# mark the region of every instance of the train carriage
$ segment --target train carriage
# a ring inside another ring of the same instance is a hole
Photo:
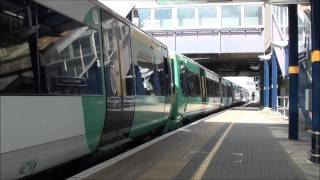
[[[210,113],[214,111],[219,109],[221,106],[222,99],[221,96],[221,87],[219,82],[221,77],[214,73],[206,69],[205,72],[205,86],[207,98],[207,104],[205,112],[208,113]]]
[[[191,118],[198,114],[202,112],[203,108],[203,93],[201,85],[202,85],[201,76],[200,72],[202,72],[198,64],[196,64],[188,58],[184,56],[181,55],[177,57],[179,57],[180,73],[179,77],[180,79],[182,95],[185,97],[184,116],[184,117],[189,118]]]
[[[242,88],[239,86],[233,83],[232,85],[233,101],[232,99],[233,103],[241,103],[242,101]]]
[[[232,104],[233,96],[232,87],[232,83],[229,81],[223,78],[221,78],[221,82],[222,96],[222,105],[220,106],[225,107],[227,107],[231,105]]]
[[[127,140],[137,138],[158,131],[163,133],[181,127],[185,120],[232,104],[232,88],[231,83],[188,58],[178,53],[169,51],[166,46],[148,35],[128,21],[95,0],[79,1],[75,3],[71,0],[57,1],[35,0],[2,0],[0,13],[1,35],[0,50],[0,111],[1,155],[0,160],[1,166],[0,179],[16,179],[40,172],[86,155],[95,153],[99,150]]]
[[[106,107],[102,58],[102,49],[100,33],[99,9],[88,1],[80,1],[75,7],[78,12],[72,12],[67,8],[75,6],[72,2],[62,1],[55,3],[51,1],[36,2],[30,1],[2,0],[1,5],[1,39],[0,46],[4,53],[0,56],[1,118],[1,179],[14,179],[38,172],[85,155],[94,152],[98,145],[103,127]]]

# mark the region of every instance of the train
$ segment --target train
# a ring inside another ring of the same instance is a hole
[[[75,2],[71,0],[58,1],[36,0],[2,0],[0,14],[1,33],[0,50],[0,96],[1,164],[0,179],[17,179],[35,174],[87,155],[96,153],[99,149],[110,146],[126,140],[142,137],[153,132],[165,133],[180,127],[197,116],[208,114],[223,108],[227,108],[235,104],[248,101],[248,90],[234,84],[183,55],[168,49],[166,45],[153,38],[126,19],[120,16],[96,0],[84,0]]]

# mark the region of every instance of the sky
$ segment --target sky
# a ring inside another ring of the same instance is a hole
[[[229,80],[230,81],[247,89],[253,91],[255,91],[256,87],[255,86],[254,78],[252,77],[224,77],[224,78]]]

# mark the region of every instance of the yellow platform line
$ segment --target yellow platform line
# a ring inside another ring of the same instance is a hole
[[[233,126],[234,123],[232,123],[228,126],[227,130],[224,133],[219,139],[217,143],[210,152],[202,163],[198,168],[196,172],[191,179],[193,180],[197,180],[202,179],[203,176],[207,170],[209,165],[211,161],[222,144],[225,138]]]

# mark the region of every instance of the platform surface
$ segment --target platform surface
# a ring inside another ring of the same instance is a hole
[[[282,180],[286,179],[295,180],[299,180],[308,179],[306,175],[297,165],[286,150],[271,130],[284,129],[288,128],[287,121],[280,118],[272,113],[263,111],[253,107],[239,107],[217,113],[145,144],[130,151],[89,169],[68,179],[104,180],[102,179],[124,179],[122,180],[135,179],[147,180],[170,179],[251,179]],[[311,165],[312,169],[317,166]]]

